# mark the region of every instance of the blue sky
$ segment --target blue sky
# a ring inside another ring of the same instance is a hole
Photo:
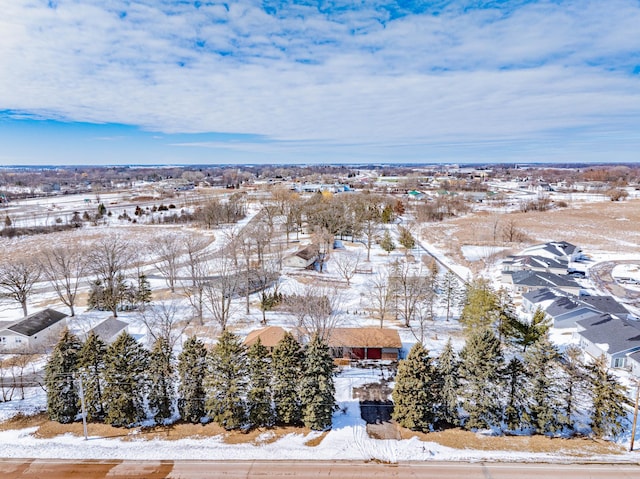
[[[0,165],[33,164],[283,163],[392,162],[632,162],[640,159],[640,1],[636,0],[355,1],[230,1],[224,2],[149,0],[24,0],[4,2],[0,25]]]

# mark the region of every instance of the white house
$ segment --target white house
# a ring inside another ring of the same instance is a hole
[[[318,246],[311,244],[299,250],[295,253],[284,258],[282,263],[286,266],[290,267],[303,268],[307,268],[315,263],[318,258]]]
[[[46,347],[55,343],[63,329],[67,326],[66,314],[50,309],[46,309],[30,315],[0,330],[0,349],[8,351],[27,349],[36,349],[39,347]]]

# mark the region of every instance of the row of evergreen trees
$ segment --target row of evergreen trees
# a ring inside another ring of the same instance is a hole
[[[88,421],[102,421],[113,426],[129,426],[151,418],[160,424],[178,420],[195,423],[211,420],[228,430],[279,425],[304,425],[317,431],[330,428],[335,405],[335,391],[333,379],[333,361],[326,344],[316,337],[303,349],[291,334],[287,334],[271,353],[258,341],[247,349],[237,336],[225,330],[211,350],[195,337],[188,338],[176,359],[169,343],[160,337],[150,352],[125,331],[109,347],[93,333],[83,342],[66,330],[53,351],[45,369],[48,414],[51,419],[63,423],[75,422],[81,412],[80,386],[83,393]]]
[[[400,425],[414,430],[427,431],[440,428],[461,425],[468,429],[490,428],[502,431],[524,431],[536,434],[573,433],[589,426],[596,437],[614,437],[624,430],[624,389],[608,370],[604,356],[588,365],[581,362],[581,351],[576,347],[569,347],[563,354],[551,343],[547,334],[543,334],[521,354],[514,354],[510,360],[505,360],[502,344],[491,328],[482,328],[469,335],[465,345],[458,355],[453,349],[450,340],[438,358],[432,358],[420,342],[412,348],[406,360],[400,362],[393,392],[394,409],[393,417]]]

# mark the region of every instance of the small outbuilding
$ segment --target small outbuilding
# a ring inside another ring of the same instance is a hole
[[[311,267],[318,259],[319,255],[319,251],[317,245],[311,244],[299,250],[295,253],[284,258],[282,263],[286,266],[305,269]]]
[[[67,314],[49,308],[32,314],[0,330],[0,349],[9,351],[30,349],[31,350],[52,346],[57,340],[62,331],[67,325],[66,320]]]

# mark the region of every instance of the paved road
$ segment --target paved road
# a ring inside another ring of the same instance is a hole
[[[638,264],[639,260],[617,260],[615,261],[605,261],[596,264],[589,269],[589,276],[598,288],[604,292],[620,298],[627,303],[636,306],[640,305],[640,291],[629,288],[626,288],[622,285],[616,282],[612,275],[613,268],[620,264]]]
[[[637,479],[640,475],[640,465],[636,464],[575,464],[475,463],[418,462],[414,463],[387,464],[355,462],[305,461],[130,461],[105,460],[84,461],[0,459],[0,470],[2,479],[34,478],[59,479],[87,479],[112,478],[146,479],[183,478],[193,479],[208,478],[249,479],[253,478],[280,477],[313,479],[324,478],[354,479],[425,478],[451,479],[455,478],[474,479],[505,479],[509,478],[536,479],[543,477],[547,479]]]

